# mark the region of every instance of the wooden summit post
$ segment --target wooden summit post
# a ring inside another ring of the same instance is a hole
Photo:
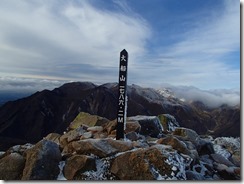
[[[117,127],[116,136],[116,140],[123,139],[124,139],[124,132],[126,124],[126,120],[127,102],[127,82],[128,58],[128,54],[126,50],[125,49],[120,52],[120,56],[119,75],[118,94],[118,104],[117,123]]]

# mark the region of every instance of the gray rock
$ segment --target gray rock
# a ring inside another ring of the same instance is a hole
[[[86,131],[81,127],[77,127],[79,128],[70,131],[64,134],[59,138],[60,144],[60,145],[63,149],[69,142],[80,139],[80,136],[84,134]]]
[[[162,123],[163,129],[163,131],[166,132],[170,132],[174,131],[176,127],[179,127],[179,124],[174,117],[175,116],[173,116],[169,114],[162,114],[157,117],[159,118],[161,125]]]
[[[162,135],[163,131],[162,133],[163,128],[158,117],[156,116],[145,116],[137,115],[139,116],[135,116],[127,118],[130,121],[136,121],[140,123],[141,128],[139,133],[143,135],[154,137],[156,137],[156,138]]]
[[[138,121],[126,121],[125,133],[127,133],[134,132],[139,133],[141,129],[141,126]]]
[[[187,180],[206,180],[204,176],[201,174],[197,172],[191,171],[186,171],[186,176]]]
[[[236,167],[229,167],[223,164],[215,163],[214,162],[214,167],[217,171],[217,172],[220,177],[221,178],[225,180],[240,180],[240,172],[239,174],[240,169]]]
[[[126,134],[126,138],[132,141],[137,141],[139,139],[139,135],[135,132],[130,132]]]
[[[65,154],[70,154],[75,153],[82,154],[86,155],[93,154],[99,157],[107,157],[117,153],[127,151],[133,149],[133,145],[132,142],[128,141],[125,141],[115,140],[108,138],[104,138],[106,139],[88,139],[77,141],[72,142],[65,147],[62,153]]]
[[[74,155],[66,160],[66,163],[63,170],[65,178],[66,178],[69,180],[73,180],[80,177],[83,172],[91,170],[96,170],[96,166],[95,159],[92,157],[84,155]]]
[[[197,143],[197,150],[199,155],[202,156],[200,155],[204,155],[209,154],[207,155],[213,154],[215,153],[213,145],[214,144],[209,141],[203,139],[199,139]]]
[[[41,140],[43,141],[38,142],[35,146],[25,152],[26,154],[26,161],[25,168],[24,168],[22,180],[52,180],[56,179],[59,173],[59,168],[58,166],[61,159],[61,155],[60,153],[59,146],[55,143],[51,141],[45,140]]]
[[[232,166],[234,166],[234,164],[221,155],[219,154],[212,154],[210,155],[213,160],[218,163],[223,164],[229,167]]]
[[[181,141],[175,137],[171,136],[168,136],[164,138],[160,138],[157,142],[159,144],[163,144],[172,146],[172,148],[173,148],[181,153],[188,154],[189,156],[190,152],[186,145],[183,141]]]
[[[177,127],[173,133],[173,135],[178,136],[179,136],[186,141],[190,141],[191,142],[195,145],[197,145],[197,143],[200,137],[199,136],[194,130],[188,129],[189,128],[178,127],[178,129]]]

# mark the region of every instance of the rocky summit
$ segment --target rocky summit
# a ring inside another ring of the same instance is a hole
[[[125,129],[125,139],[121,140],[115,140],[117,121],[83,112],[80,112],[70,124],[63,134],[51,133],[46,136],[36,144],[25,144],[13,146],[0,154],[0,179],[3,180],[211,180],[240,180],[240,138],[203,136],[191,129],[182,127],[171,114],[161,114],[157,116],[150,116],[140,115],[128,117]]]

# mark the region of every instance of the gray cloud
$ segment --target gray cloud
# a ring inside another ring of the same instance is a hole
[[[198,88],[191,86],[174,86],[167,84],[163,84],[162,86],[171,90],[177,98],[184,100],[188,102],[196,101],[200,101],[204,103],[206,106],[211,107],[218,107],[221,105],[226,104],[230,106],[233,106],[240,105],[240,89],[224,89],[206,90],[202,90]]]
[[[49,80],[39,79],[22,78],[6,77],[0,77],[0,85],[1,87],[0,92],[7,92],[26,93],[33,93],[37,91],[41,91],[45,89],[53,90],[55,87],[60,87],[60,86],[68,81]]]

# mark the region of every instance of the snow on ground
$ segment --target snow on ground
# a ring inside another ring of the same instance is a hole
[[[63,169],[65,165],[65,161],[61,161],[60,160],[59,165],[60,172],[57,178],[57,180],[68,180],[64,177],[63,173]]]

